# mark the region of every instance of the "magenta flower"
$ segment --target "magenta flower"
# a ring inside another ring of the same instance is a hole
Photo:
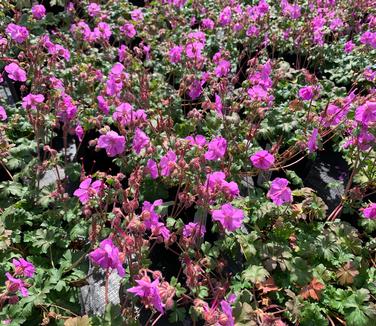
[[[129,23],[125,23],[120,29],[121,32],[125,34],[125,36],[129,38],[133,38],[137,33],[137,32],[133,24]]]
[[[150,305],[151,305],[158,311],[163,314],[164,312],[164,305],[162,302],[158,288],[159,282],[158,278],[152,282],[147,278],[142,278],[144,279],[134,281],[138,284],[138,285],[127,290],[127,292],[129,292],[135,294],[135,295],[140,297],[144,300]]]
[[[125,138],[124,136],[120,136],[117,132],[113,131],[108,131],[105,135],[101,135],[98,140],[98,147],[106,150],[106,152],[109,157],[113,157],[115,156],[123,153],[125,148]]]
[[[373,32],[367,31],[363,33],[360,38],[360,42],[363,44],[371,46],[374,48],[376,48],[376,32]]]
[[[202,20],[201,25],[203,29],[213,30],[215,25],[214,21],[209,18],[206,18]]]
[[[271,199],[275,205],[279,206],[285,203],[292,202],[293,199],[291,190],[288,186],[288,180],[284,178],[277,178],[272,181],[271,186],[267,194],[267,197]]]
[[[219,17],[219,21],[220,25],[224,26],[228,25],[231,21],[232,20],[231,16],[232,14],[230,6],[226,7],[220,12]]]
[[[109,40],[112,34],[112,33],[110,25],[104,22],[100,22],[100,24],[99,22],[96,28],[95,26],[93,33],[96,40],[101,40],[99,39],[105,40]]]
[[[312,133],[308,140],[307,145],[308,148],[310,153],[311,153],[315,152],[318,148],[317,142],[318,134],[318,129],[316,128],[314,128]]]
[[[163,203],[163,200],[159,199],[160,200],[155,200],[152,204],[148,201],[144,201],[141,215],[144,222],[145,227],[148,229],[158,226],[159,215],[155,212],[155,208]]]
[[[183,47],[181,46],[174,46],[174,47],[170,49],[169,54],[169,59],[171,63],[177,63],[181,61],[181,56],[183,49]]]
[[[371,203],[365,208],[361,210],[363,210],[363,214],[365,218],[370,219],[376,219],[376,203]]]
[[[141,124],[147,120],[147,117],[145,111],[141,109],[137,110],[134,110],[133,106],[128,103],[121,103],[116,109],[112,116],[114,120],[125,126],[132,124],[137,125]]]
[[[376,122],[376,102],[367,101],[365,104],[358,107],[355,112],[355,120],[367,126]]]
[[[84,134],[84,130],[80,124],[77,124],[76,128],[75,129],[75,133],[79,140],[81,142],[83,138]]]
[[[103,96],[97,96],[98,106],[98,107],[103,113],[107,115],[109,112],[109,106],[107,102]]]
[[[207,188],[210,193],[215,194],[218,192],[222,192],[231,197],[235,197],[239,195],[239,190],[238,186],[235,182],[231,181],[232,182],[227,182],[225,179],[226,177],[224,173],[220,171],[216,171],[209,174],[207,174],[207,177],[204,186],[205,192]]]
[[[225,155],[227,147],[227,142],[225,138],[221,137],[217,137],[210,141],[210,142],[208,146],[208,150],[205,154],[205,159],[210,160],[216,160],[221,158]]]
[[[167,154],[161,158],[159,165],[161,169],[161,176],[170,176],[172,169],[173,171],[176,165],[177,157],[174,151],[170,150],[169,150]]]
[[[218,78],[227,76],[230,70],[231,66],[230,62],[226,60],[222,59],[222,61],[221,59],[215,69],[215,73]]]
[[[5,121],[7,118],[7,114],[3,106],[0,105],[0,121]]]
[[[101,11],[101,7],[96,3],[90,3],[88,6],[88,12],[89,16],[94,17],[99,16]]]
[[[198,237],[203,238],[205,233],[206,233],[206,229],[204,225],[197,223],[196,223],[191,222],[184,226],[183,231],[183,236],[187,238],[194,237]]]
[[[344,52],[348,54],[348,53],[352,52],[355,47],[356,47],[354,43],[350,40],[351,41],[346,42],[344,48]]]
[[[11,38],[15,41],[20,44],[22,43],[28,38],[29,34],[28,30],[26,27],[14,24],[15,23],[9,23],[6,29],[6,33],[10,35]]]
[[[203,43],[199,42],[194,42],[186,45],[186,49],[185,49],[187,57],[191,59],[196,61],[200,61],[202,60],[202,56],[201,52],[205,45]]]
[[[220,222],[223,227],[224,228],[229,231],[233,231],[241,227],[244,218],[244,214],[242,210],[234,207],[230,204],[229,205],[228,203],[221,206],[221,209],[215,210],[212,211],[212,220]]]
[[[150,139],[149,138],[141,129],[137,128],[136,127],[135,134],[132,145],[133,149],[136,153],[136,154],[140,154],[141,150],[144,148],[148,147],[150,143]]]
[[[184,139],[188,140],[190,145],[193,146],[198,146],[196,147],[201,148],[205,146],[207,142],[206,143],[206,138],[202,135],[198,135],[194,136],[188,136]]]
[[[22,103],[22,107],[25,109],[31,109],[36,110],[38,105],[43,102],[45,98],[44,97],[42,94],[31,94],[31,93],[29,94],[23,98]]]
[[[31,10],[32,12],[33,18],[37,20],[40,20],[44,18],[46,14],[46,10],[44,6],[40,4],[37,4],[33,6]]]
[[[165,225],[165,224],[161,222],[157,222],[156,224],[151,225],[151,229],[153,237],[154,236],[162,236],[164,240],[165,241],[169,239],[171,235],[170,231],[169,230]]]
[[[233,315],[232,308],[229,302],[225,300],[221,300],[220,304],[223,312],[225,314],[227,318],[227,320],[225,324],[222,325],[226,326],[234,326],[234,319]]]
[[[150,159],[149,159],[146,166],[146,170],[150,173],[151,178],[154,179],[158,178],[158,176],[159,176],[157,163],[154,160]]]
[[[26,287],[27,285],[23,279],[14,278],[10,273],[6,273],[7,280],[6,283],[7,290],[12,293],[15,293],[19,291],[23,297],[27,297],[29,295],[28,291]]]
[[[89,257],[93,263],[97,265],[106,270],[110,268],[112,269],[116,269],[119,275],[119,276],[123,277],[125,275],[125,271],[122,265],[119,255],[119,249],[114,245],[112,240],[109,238],[104,240],[100,243],[98,248],[90,253]]]
[[[13,266],[15,270],[15,275],[23,276],[26,277],[31,278],[33,277],[35,272],[35,268],[33,264],[22,258],[18,259],[13,259],[12,262]]]
[[[8,73],[8,77],[13,80],[16,81],[25,82],[27,78],[26,76],[26,72],[15,63],[11,63],[7,65],[6,65],[4,69]]]
[[[260,85],[256,85],[250,88],[249,88],[247,92],[250,98],[255,101],[267,101],[269,98],[267,90],[262,86]]]
[[[141,9],[136,9],[130,12],[132,20],[137,21],[142,21],[144,17],[143,18],[143,14]]]
[[[312,99],[313,98],[315,94],[314,93],[315,88],[312,86],[307,86],[300,88],[299,93],[299,97],[303,100],[307,101]]]
[[[253,165],[254,166],[259,169],[266,170],[267,170],[274,164],[275,160],[274,156],[271,154],[266,150],[260,150],[251,156],[250,159]]]
[[[222,101],[219,95],[217,94],[215,94],[215,110],[218,116],[222,117],[223,115],[223,108]]]
[[[99,180],[97,180],[92,183],[92,179],[89,177],[82,181],[78,189],[77,188],[73,194],[74,196],[78,197],[82,204],[86,204],[89,201],[91,197],[98,195],[98,194],[101,190],[103,186],[103,182]]]

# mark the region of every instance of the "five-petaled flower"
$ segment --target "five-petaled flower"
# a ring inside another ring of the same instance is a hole
[[[260,150],[251,156],[250,159],[253,165],[254,166],[259,169],[266,170],[267,170],[274,164],[275,160],[274,156],[271,154],[266,150]]]
[[[31,278],[33,277],[35,272],[35,268],[33,264],[22,258],[18,258],[20,259],[13,259],[12,262],[15,272],[14,274],[17,275],[26,277]]]
[[[237,229],[241,226],[243,222],[244,216],[243,210],[236,208],[230,204],[228,203],[223,205],[222,205],[220,209],[212,211],[212,220],[220,222],[224,229],[228,230],[229,231],[233,231]]]
[[[114,131],[110,131],[105,134],[106,135],[101,135],[98,140],[98,147],[106,150],[106,152],[109,157],[113,157],[124,152],[125,146],[125,137],[118,134],[118,133]]]
[[[208,150],[205,154],[205,159],[210,160],[216,160],[221,158],[225,155],[227,147],[227,142],[225,138],[221,137],[217,137],[210,141],[208,145]]]
[[[163,314],[164,312],[164,305],[162,302],[160,294],[158,289],[159,281],[157,278],[152,283],[149,278],[145,277],[145,278],[135,281],[138,285],[127,290],[127,291],[136,295],[140,297],[144,300],[146,304],[152,306],[159,312]]]
[[[8,74],[8,77],[13,80],[16,81],[25,82],[26,80],[27,79],[25,70],[19,67],[19,65],[15,63],[11,63],[7,65],[6,65],[4,69]]]
[[[78,189],[77,188],[73,194],[74,196],[78,197],[82,204],[86,204],[93,196],[98,195],[101,190],[103,186],[103,182],[101,180],[97,180],[93,182],[91,178],[87,178],[83,181],[82,181]]]
[[[118,248],[114,244],[112,240],[109,238],[104,240],[100,243],[98,248],[93,251],[89,254],[89,257],[93,263],[97,265],[106,270],[111,269],[116,269],[119,275],[119,276],[123,277],[125,275],[125,271],[120,258],[120,253]]]
[[[271,199],[275,205],[279,206],[285,203],[292,202],[293,199],[291,190],[288,186],[288,180],[284,178],[277,178],[272,181],[271,186],[267,194],[267,197]]]

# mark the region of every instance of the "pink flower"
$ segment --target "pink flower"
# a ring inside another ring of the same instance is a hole
[[[288,202],[292,202],[293,199],[291,190],[288,186],[288,180],[284,178],[277,178],[272,181],[271,186],[267,194],[267,197],[271,199],[275,205],[279,206],[283,204]]]
[[[214,21],[208,18],[206,18],[202,20],[201,25],[203,29],[213,30],[215,25]]]
[[[157,222],[157,223],[152,225],[151,227],[152,235],[155,236],[162,236],[164,240],[165,241],[169,239],[171,235],[171,234],[168,228],[161,222]]]
[[[130,23],[126,23],[120,28],[121,32],[125,34],[125,36],[129,38],[133,38],[137,33],[137,32],[133,24]]]
[[[82,204],[86,204],[90,199],[91,198],[99,194],[103,186],[103,182],[99,180],[97,180],[92,183],[92,179],[89,177],[82,181],[78,189],[77,188],[73,194],[74,196],[78,197]]]
[[[23,297],[27,297],[29,294],[27,288],[26,289],[27,284],[22,279],[14,278],[10,273],[6,273],[7,281],[5,282],[6,284],[7,290],[12,293],[15,293],[19,291]]]
[[[7,118],[7,114],[3,106],[0,105],[0,121],[5,121]]]
[[[176,165],[177,157],[174,151],[170,150],[169,150],[167,154],[161,158],[159,165],[161,169],[161,176],[170,176],[172,169],[173,171]]]
[[[25,109],[31,109],[36,110],[38,105],[43,102],[45,98],[44,97],[42,94],[31,94],[31,93],[29,94],[23,98],[22,103],[22,107]]]
[[[75,133],[79,140],[81,142],[83,138],[84,134],[84,130],[80,124],[77,124],[76,128],[75,129]]]
[[[128,103],[123,103],[118,106],[113,114],[113,119],[118,122],[122,125],[126,126],[129,125],[139,125],[146,121],[147,119],[145,111],[141,109],[137,110],[133,110],[135,109]]]
[[[219,95],[215,94],[215,110],[218,116],[222,117],[223,115],[223,107],[221,99]]]
[[[112,34],[111,28],[110,27],[107,23],[103,22],[100,22],[96,28],[94,28],[94,32],[93,32],[96,39],[98,40],[102,39],[103,40],[109,40]]]
[[[231,305],[229,304],[231,303],[225,300],[221,300],[220,304],[223,312],[226,316],[227,318],[227,322],[224,324],[222,325],[227,326],[234,326],[234,319]]]
[[[252,87],[247,91],[247,92],[249,96],[252,100],[259,101],[267,101],[268,99],[268,93],[266,89],[262,86],[260,85],[256,85]]]
[[[20,44],[22,43],[28,38],[29,34],[29,33],[26,27],[14,24],[15,23],[11,23],[7,26],[6,31],[6,33],[10,35],[13,40]]]
[[[197,223],[195,223],[191,222],[184,226],[183,231],[183,236],[187,238],[194,237],[203,238],[205,233],[206,233],[206,229],[204,225]]]
[[[107,102],[103,96],[97,96],[98,106],[98,107],[103,113],[108,114],[109,112],[109,106]]]
[[[160,200],[155,200],[152,204],[148,201],[144,201],[141,215],[144,222],[145,227],[148,229],[158,226],[159,220],[159,215],[155,212],[155,208],[163,203],[163,200],[159,199]]]
[[[136,154],[140,154],[140,153],[142,149],[147,147],[150,143],[150,139],[149,138],[141,129],[137,128],[136,127],[135,134],[132,145],[133,148],[136,153]]]
[[[215,73],[218,78],[227,76],[230,70],[231,66],[230,62],[226,60],[222,59],[222,61],[221,59],[215,69]]]
[[[311,153],[315,152],[318,148],[317,142],[318,134],[318,129],[316,128],[314,128],[312,133],[307,143],[307,147],[308,147],[310,153]]]
[[[33,6],[31,10],[34,19],[40,20],[44,18],[46,14],[46,10],[44,6],[40,4],[37,4]]]
[[[231,17],[232,13],[231,14],[231,9],[228,5],[228,7],[226,7],[220,12],[219,17],[219,21],[220,25],[224,26],[228,25],[231,21]]]
[[[12,262],[13,266],[15,270],[15,275],[31,278],[33,277],[35,272],[35,268],[33,264],[22,258],[18,259],[13,259]]]
[[[259,169],[266,170],[267,170],[274,164],[275,160],[274,156],[271,154],[266,150],[260,150],[251,156],[250,159],[253,165],[254,166]]]
[[[210,141],[210,142],[208,146],[208,150],[205,154],[205,159],[210,160],[208,161],[215,160],[222,158],[225,155],[227,147],[227,142],[225,138],[221,137],[217,137]]]
[[[230,204],[225,204],[221,206],[221,209],[215,210],[212,211],[212,217],[214,221],[216,221],[220,222],[223,227],[227,230],[229,231],[233,231],[239,228],[242,224],[244,218],[244,214],[242,210],[234,207]]]
[[[131,16],[132,20],[137,21],[142,21],[144,17],[143,18],[143,14],[141,10],[140,9],[136,9],[132,11],[131,12]]]
[[[157,279],[152,282],[151,283],[150,279],[145,277],[143,279],[135,281],[138,285],[127,290],[127,292],[133,293],[137,296],[141,297],[148,305],[152,305],[156,310],[163,314],[164,312],[164,305],[162,302],[158,288],[159,280]]]
[[[93,17],[98,16],[99,16],[101,11],[101,7],[96,3],[90,3],[88,6],[88,12],[89,16]]]
[[[299,93],[299,97],[303,100],[307,101],[312,99],[313,98],[315,94],[314,93],[315,88],[312,86],[307,86],[300,88]]]
[[[157,163],[154,160],[150,159],[149,159],[146,166],[146,170],[150,173],[151,178],[154,179],[158,178],[158,176],[159,176]]]
[[[187,57],[191,59],[196,61],[200,61],[202,60],[202,56],[201,52],[205,45],[203,43],[199,42],[194,42],[186,45],[186,49],[185,49]]]
[[[16,81],[25,82],[27,78],[26,77],[26,72],[18,66],[19,65],[15,63],[11,63],[7,65],[6,65],[4,69],[8,73],[8,77],[13,80]]]
[[[372,46],[372,47],[376,48],[376,31],[375,33],[368,31],[367,31],[363,33],[360,38],[360,42],[363,44]]]
[[[227,182],[225,179],[226,177],[224,173],[220,171],[216,171],[208,174],[205,182],[203,186],[203,187],[205,191],[209,191],[210,194],[215,195],[218,193],[216,192],[222,192],[228,196],[232,198],[238,196],[239,194],[239,190],[238,186],[235,182],[231,181],[232,182]]]
[[[347,42],[346,41],[344,48],[344,52],[348,54],[348,53],[352,52],[355,47],[355,45],[351,40]]]
[[[183,47],[181,46],[174,46],[174,47],[170,49],[169,54],[169,59],[171,63],[177,63],[181,61],[181,56],[183,49]]]
[[[367,101],[365,104],[358,107],[355,112],[355,120],[367,126],[367,125],[372,124],[376,122],[376,102]]]
[[[361,210],[363,210],[363,214],[365,218],[370,219],[376,219],[376,203],[371,203],[365,208]]]
[[[98,140],[98,147],[101,148],[105,149],[107,154],[109,157],[113,157],[124,152],[125,146],[125,137],[120,135],[114,131],[110,131],[105,134],[106,135],[101,135]]]
[[[198,146],[196,147],[201,148],[205,146],[206,144],[206,138],[204,136],[200,135],[195,135],[197,136],[188,136],[184,139],[188,140],[191,146]]]
[[[119,257],[119,249],[114,245],[112,240],[109,238],[104,240],[100,243],[98,248],[90,253],[89,257],[93,263],[97,265],[106,270],[110,268],[112,269],[116,269],[120,277],[122,277],[125,275],[125,271],[122,265],[122,263]]]

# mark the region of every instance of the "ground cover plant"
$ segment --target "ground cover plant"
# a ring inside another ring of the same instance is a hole
[[[376,8],[374,0],[236,0],[70,1],[35,1],[0,1],[0,291],[0,321],[8,325],[271,325],[326,325],[373,326],[376,319],[376,240],[376,152]],[[82,294],[96,276],[101,287],[93,292],[104,301],[98,311],[88,308]],[[116,278],[118,283],[114,301],[111,290]]]

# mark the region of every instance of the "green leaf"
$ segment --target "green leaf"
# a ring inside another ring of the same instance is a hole
[[[257,283],[264,282],[269,275],[270,275],[268,271],[264,268],[261,266],[251,265],[253,266],[248,267],[244,272],[243,270],[242,276],[244,280],[249,281],[253,283]]]

